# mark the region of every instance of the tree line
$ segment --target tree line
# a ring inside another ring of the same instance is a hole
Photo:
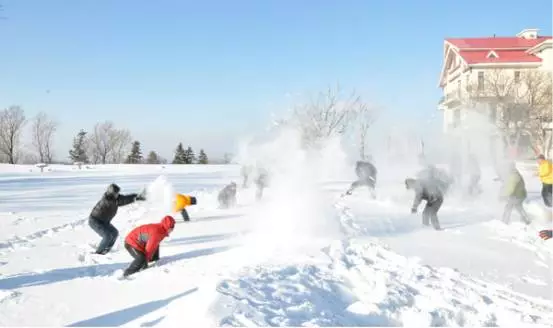
[[[54,163],[53,148],[53,138],[60,124],[43,112],[28,120],[21,106],[12,106],[0,111],[0,162],[13,164],[34,162],[49,164]],[[132,139],[131,133],[126,129],[117,128],[113,122],[105,121],[95,125],[91,132],[81,129],[74,138],[72,146],[68,153],[68,159],[74,163],[99,164],[125,163],[132,164],[164,164],[168,161],[163,158],[156,152],[151,149],[144,158],[140,141]],[[178,143],[172,164],[209,164],[209,159],[204,150],[200,149],[197,158],[191,146],[185,150],[182,143]],[[31,143],[27,145],[22,145],[21,138],[28,124],[30,127]]]

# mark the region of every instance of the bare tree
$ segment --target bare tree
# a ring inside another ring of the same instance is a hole
[[[131,136],[129,131],[124,129],[116,129],[113,122],[108,121],[96,124],[90,140],[90,150],[92,161],[95,163],[100,163],[105,164],[109,162],[114,163],[121,163],[124,158],[126,149],[129,145],[131,141]]]
[[[123,129],[120,130],[115,130],[111,137],[112,142],[114,145],[113,150],[111,154],[110,159],[112,163],[123,163],[126,158],[128,147],[131,145],[132,137],[129,130]]]
[[[344,95],[339,85],[334,88],[330,87],[324,92],[319,93],[316,98],[312,98],[305,104],[299,105],[294,108],[290,117],[285,120],[280,120],[276,122],[277,127],[285,125],[297,127],[301,134],[305,146],[315,146],[321,141],[334,135],[341,135],[345,133],[347,129],[352,127],[352,123],[364,104],[355,91],[348,95]]]
[[[33,146],[37,154],[38,160],[39,162],[49,164],[52,162],[52,152],[53,136],[57,129],[57,122],[49,118],[46,113],[40,111],[33,120],[32,129]]]
[[[366,159],[367,151],[367,139],[369,131],[376,119],[376,112],[375,108],[369,107],[366,103],[361,103],[358,108],[355,117],[355,121],[358,125],[359,141],[359,155],[362,160]]]
[[[20,137],[22,129],[26,122],[25,114],[22,108],[18,106],[10,106],[10,107],[0,112],[0,152],[6,155],[7,159],[10,164],[15,164],[18,162],[20,142]]]
[[[531,139],[534,149],[539,148],[545,152],[551,146],[551,134],[546,133],[545,125],[551,122],[552,99],[551,92],[552,85],[551,80],[551,72],[531,70],[520,72],[516,75],[511,71],[496,69],[485,73],[482,84],[467,84],[465,104],[473,108],[477,108],[479,104],[485,103],[489,105],[491,122],[495,123],[501,133],[505,145],[511,149],[518,147],[522,136],[526,135]]]

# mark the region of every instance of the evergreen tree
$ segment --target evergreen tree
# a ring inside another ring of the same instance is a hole
[[[198,163],[201,164],[208,164],[208,158],[206,154],[203,149],[201,149],[199,154]]]
[[[186,150],[184,154],[185,165],[186,164],[191,164],[195,163],[196,159],[193,149],[189,146]]]
[[[161,161],[158,155],[155,151],[150,151],[147,158],[146,163],[149,164],[161,164]]]
[[[73,142],[73,149],[69,151],[69,156],[73,162],[77,162],[88,163],[88,157],[86,153],[86,140],[87,132],[83,130],[81,130],[74,139]]]
[[[186,153],[183,147],[182,143],[179,143],[176,149],[174,158],[172,163],[175,164],[187,164],[187,160]]]
[[[141,145],[139,141],[133,141],[131,151],[126,160],[127,165],[128,164],[137,164],[141,163],[143,158],[141,150]]]

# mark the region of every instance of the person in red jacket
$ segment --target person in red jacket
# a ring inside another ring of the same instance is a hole
[[[542,240],[547,240],[552,238],[553,236],[553,229],[550,229],[546,230],[541,230],[539,233],[540,238],[544,239]]]
[[[136,227],[126,236],[125,243],[125,247],[134,260],[124,272],[123,276],[126,277],[147,268],[149,262],[155,261],[159,260],[159,243],[172,232],[176,223],[172,216],[165,216],[160,223],[147,224]]]

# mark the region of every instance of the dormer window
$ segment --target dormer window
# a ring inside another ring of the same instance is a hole
[[[489,52],[487,56],[487,58],[491,58],[494,59],[499,58],[499,57],[496,52],[492,50],[492,51]]]
[[[538,33],[539,29],[524,29],[516,35],[517,37],[525,39],[537,39],[538,37]]]

